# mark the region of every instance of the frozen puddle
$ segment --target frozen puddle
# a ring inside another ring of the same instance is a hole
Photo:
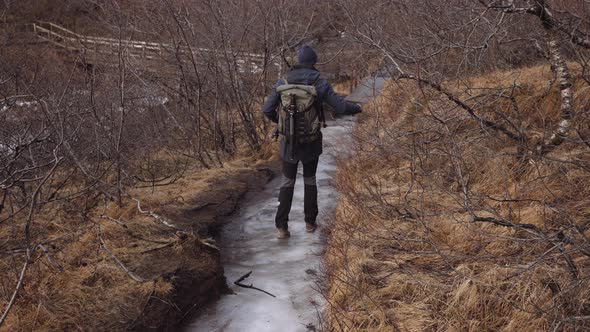
[[[315,277],[320,265],[324,242],[319,231],[313,234],[305,233],[303,206],[303,181],[300,164],[289,225],[291,237],[288,241],[275,239],[274,218],[278,204],[277,198],[281,180],[280,175],[267,185],[265,190],[247,197],[239,214],[224,229],[221,236],[223,245],[222,251],[225,275],[231,288],[235,294],[223,296],[219,301],[208,308],[200,315],[199,319],[188,326],[186,331],[307,331],[318,327],[320,311],[323,306],[321,297],[315,289]],[[330,122],[328,128],[323,129],[324,139],[324,153],[320,158],[317,174],[320,215],[318,219],[318,224],[330,216],[338,202],[338,195],[332,183],[332,179],[336,170],[336,156],[340,156],[352,145],[351,130],[354,122],[351,116]],[[275,298],[253,289],[246,289],[236,286],[232,283],[249,271],[254,271],[249,279],[245,280],[243,284],[251,284],[274,294]]]
[[[186,331],[199,331],[256,332],[269,331],[294,332],[319,330],[319,323],[324,301],[315,288],[315,282],[325,244],[320,232],[309,234],[305,232],[303,208],[303,187],[302,168],[300,164],[289,225],[291,236],[290,240],[277,240],[274,218],[278,204],[278,196],[281,180],[280,175],[267,185],[264,191],[247,196],[242,209],[232,222],[225,226],[221,236],[223,263],[228,284],[235,294],[225,296],[202,312],[197,320],[187,327]],[[339,197],[332,180],[336,172],[336,158],[345,156],[352,148],[353,141],[351,135],[354,119],[348,116],[329,122],[328,127],[322,130],[324,137],[324,152],[320,159],[317,174],[319,215],[318,222],[319,226],[332,215]],[[362,98],[350,98],[358,102],[366,102],[368,94],[374,95],[383,85],[373,79],[367,79],[355,91]],[[250,284],[274,294],[275,298],[256,290],[241,288],[232,283],[251,270],[253,274],[242,283]]]

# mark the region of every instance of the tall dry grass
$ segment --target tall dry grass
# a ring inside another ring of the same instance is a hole
[[[192,312],[210,298],[203,298],[224,291],[223,273],[215,243],[207,239],[219,221],[218,217],[230,211],[237,200],[248,188],[248,182],[264,175],[255,169],[275,156],[270,146],[262,149],[257,155],[241,156],[235,160],[226,162],[224,168],[203,169],[191,166],[180,179],[170,185],[141,188],[129,188],[123,206],[108,200],[97,203],[84,217],[73,213],[93,198],[82,197],[66,206],[52,206],[36,213],[33,236],[45,239],[43,250],[39,249],[24,280],[24,286],[1,331],[108,331],[133,330],[149,327],[173,327],[178,321],[163,322],[169,310],[181,317]],[[0,291],[3,299],[8,297],[16,282],[18,269],[22,264],[18,248],[23,232],[18,222],[11,227],[0,227],[0,236],[3,248],[12,249],[0,252]],[[155,212],[161,219],[140,211],[134,198],[139,200],[143,211]],[[163,220],[172,223],[175,228],[164,225]],[[191,304],[187,308],[180,305],[187,301]],[[0,307],[5,308],[6,301],[0,301]]]
[[[340,331],[523,331],[584,330],[590,328],[589,283],[590,270],[588,217],[590,213],[590,151],[583,138],[589,131],[585,112],[589,105],[589,86],[576,77],[578,116],[576,129],[567,143],[545,158],[536,155],[535,146],[545,138],[559,120],[559,92],[548,67],[542,66],[507,72],[500,72],[459,82],[448,82],[443,86],[477,109],[480,115],[504,125],[511,130],[522,130],[526,140],[517,142],[494,130],[483,126],[445,97],[425,87],[406,81],[392,82],[381,97],[369,108],[355,130],[358,146],[356,158],[343,163],[337,177],[342,195],[331,234],[327,257],[328,291],[328,324],[330,329]]]

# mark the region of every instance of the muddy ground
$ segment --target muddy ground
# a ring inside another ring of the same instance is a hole
[[[175,249],[171,247],[155,251],[138,265],[133,267],[135,272],[144,276],[160,276],[166,280],[172,281],[174,286],[173,291],[164,298],[152,295],[146,304],[141,314],[128,329],[137,331],[154,330],[176,330],[178,326],[197,312],[206,304],[217,299],[228,290],[219,251],[205,245],[197,245],[192,248],[194,255],[188,258],[184,255],[175,258]],[[244,195],[249,192],[261,190],[267,182],[273,178],[278,168],[278,163],[271,163],[264,166],[230,173],[227,177],[217,177],[211,180],[207,189],[199,192],[193,197],[183,203],[184,208],[179,209],[175,206],[167,206],[158,212],[173,222],[185,232],[200,239],[215,238],[221,228],[227,221],[229,216],[239,209]]]

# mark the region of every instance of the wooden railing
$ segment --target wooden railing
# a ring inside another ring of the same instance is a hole
[[[192,47],[184,45],[178,46],[170,44],[111,38],[88,36],[82,35],[50,22],[37,22],[32,24],[35,35],[45,41],[62,48],[73,51],[81,51],[90,52],[96,54],[114,55],[124,51],[130,56],[147,60],[160,60],[169,55],[179,53],[186,56],[195,55],[195,58],[201,58],[206,57],[235,59],[241,70],[247,70],[251,72],[261,70],[265,63],[265,55],[247,52],[234,52],[215,50],[204,48]]]

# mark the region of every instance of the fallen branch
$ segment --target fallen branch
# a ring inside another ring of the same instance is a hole
[[[126,272],[132,279],[138,282],[144,283],[152,280],[149,280],[145,279],[140,276],[137,275],[131,271],[115,256],[113,252],[108,249],[104,240],[100,234],[99,236],[100,242],[102,246],[104,249],[119,266],[122,270]]]
[[[243,288],[247,288],[257,290],[271,296],[276,298],[276,296],[271,293],[268,292],[259,288],[253,286],[253,284],[248,285],[240,283],[243,281],[250,277],[250,276],[252,273],[252,271],[249,272],[245,274],[233,283],[236,285]]]
[[[579,270],[573,259],[559,243],[555,244],[564,257],[565,262],[568,266],[570,274],[571,274],[573,279],[578,279],[579,275]]]
[[[7,305],[1,318],[0,319],[0,328],[4,322],[16,300],[17,296],[19,292],[22,287],[25,275],[28,267],[31,262],[31,250],[27,249],[26,259],[20,274],[18,282],[12,295],[10,300]]]
[[[473,218],[473,222],[486,222],[495,224],[500,226],[511,227],[526,229],[532,230],[540,234],[544,234],[543,233],[537,226],[530,224],[515,223],[509,222],[504,221],[493,218],[485,217],[477,217]]]
[[[206,238],[208,239],[204,239],[200,240],[200,243],[203,245],[213,249],[217,251],[220,251],[220,248],[216,245],[215,244],[215,240],[211,238]]]
[[[61,272],[64,272],[64,268],[52,258],[48,250],[44,245],[41,244],[37,246],[37,247],[42,250],[48,260],[53,267],[57,269]]]
[[[117,219],[108,216],[103,214],[102,214],[98,216],[99,218],[108,220],[113,222],[119,225],[124,228],[126,232],[130,237],[147,242],[165,245],[171,243],[171,242],[166,241],[154,240],[145,238],[136,234],[131,231],[126,223]]]
[[[134,198],[130,198],[133,200],[137,203],[137,207],[139,212],[143,214],[146,214],[157,220],[166,226],[170,228],[176,229],[178,230],[179,228],[165,218],[151,211],[147,210],[143,210],[141,207],[141,203],[138,199]]]
[[[172,247],[174,244],[174,242],[170,242],[162,246],[157,247],[140,252],[141,254],[145,254],[151,252],[163,249],[170,247]]]

